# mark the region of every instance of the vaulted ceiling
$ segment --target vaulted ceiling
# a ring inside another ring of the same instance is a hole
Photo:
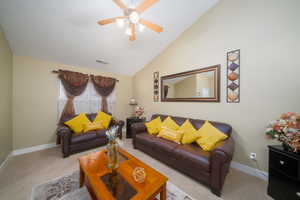
[[[120,28],[115,24],[100,26],[97,24],[97,20],[123,15],[121,9],[114,4],[111,0],[0,0],[0,23],[8,40],[14,54],[22,56],[30,56],[41,59],[58,62],[70,65],[91,67],[106,71],[131,75],[141,69],[162,51],[184,31],[194,23],[202,15],[210,8],[216,4],[219,0],[161,0],[142,14],[143,18],[160,25],[164,28],[163,32],[159,34],[147,29],[142,33],[137,32],[137,40],[133,42],[128,40],[128,36],[124,33],[126,28]],[[143,0],[123,0],[125,4],[139,4]],[[106,65],[95,62],[99,59],[110,63]]]

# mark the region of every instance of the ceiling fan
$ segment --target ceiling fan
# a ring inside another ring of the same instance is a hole
[[[123,0],[113,0],[124,12],[124,16],[121,16],[102,20],[98,21],[99,26],[100,25],[104,25],[116,22],[121,28],[125,23],[126,25],[127,22],[128,26],[125,33],[129,36],[129,40],[132,41],[136,40],[136,26],[138,26],[140,31],[143,31],[144,28],[147,27],[152,30],[159,33],[163,31],[162,27],[144,19],[142,19],[140,15],[147,9],[153,5],[155,3],[159,1],[160,0],[146,0],[136,7],[135,8],[129,7],[126,6],[122,1]]]

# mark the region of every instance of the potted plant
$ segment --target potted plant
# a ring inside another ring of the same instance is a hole
[[[300,115],[296,115],[298,114],[292,112],[288,112],[281,115],[280,119],[270,121],[266,130],[266,135],[273,139],[280,141],[285,149],[288,150],[292,151],[296,153],[300,153]]]

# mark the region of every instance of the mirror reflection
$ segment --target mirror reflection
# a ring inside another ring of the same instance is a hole
[[[213,66],[195,70],[165,76],[161,77],[161,97],[162,101],[187,101],[210,102],[220,102],[220,65]]]
[[[164,91],[164,97],[167,98],[209,98],[214,97],[214,71],[209,71],[207,72],[199,73],[186,76],[169,79],[163,81]]]

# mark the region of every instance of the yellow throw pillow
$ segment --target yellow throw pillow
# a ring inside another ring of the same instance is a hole
[[[84,124],[84,128],[83,132],[85,133],[91,131],[100,130],[104,129],[103,124],[102,126],[102,122],[89,122]]]
[[[159,132],[161,127],[161,122],[162,124],[160,117],[158,117],[154,119],[149,122],[145,123],[145,125],[149,134],[155,135],[159,133],[157,132]]]
[[[109,126],[112,119],[112,116],[101,111],[97,114],[97,115],[93,122],[101,122],[104,128],[107,129]]]
[[[192,124],[191,124],[189,120],[186,120],[180,127],[178,130],[181,131],[183,131],[184,134],[183,135],[181,143],[184,144],[190,144],[194,142],[200,137],[199,134]]]
[[[157,136],[157,137],[161,137],[166,139],[169,140],[173,141],[179,144],[181,140],[183,135],[183,131],[175,130],[163,127]]]
[[[65,124],[69,127],[70,127],[71,130],[77,134],[82,133],[83,129],[84,129],[83,125],[86,123],[89,123],[90,121],[84,113],[80,113],[79,115],[68,121],[63,124]]]
[[[215,128],[212,124],[207,121],[206,121],[202,127],[197,131],[200,136],[201,137],[197,139],[197,143],[203,150],[208,151],[212,151],[217,143],[226,139],[228,136],[220,131],[219,129]]]
[[[162,121],[161,127],[166,127],[170,129],[177,130],[178,130],[180,126],[178,125],[177,124],[173,119],[170,119],[172,118],[168,116],[163,122]]]

